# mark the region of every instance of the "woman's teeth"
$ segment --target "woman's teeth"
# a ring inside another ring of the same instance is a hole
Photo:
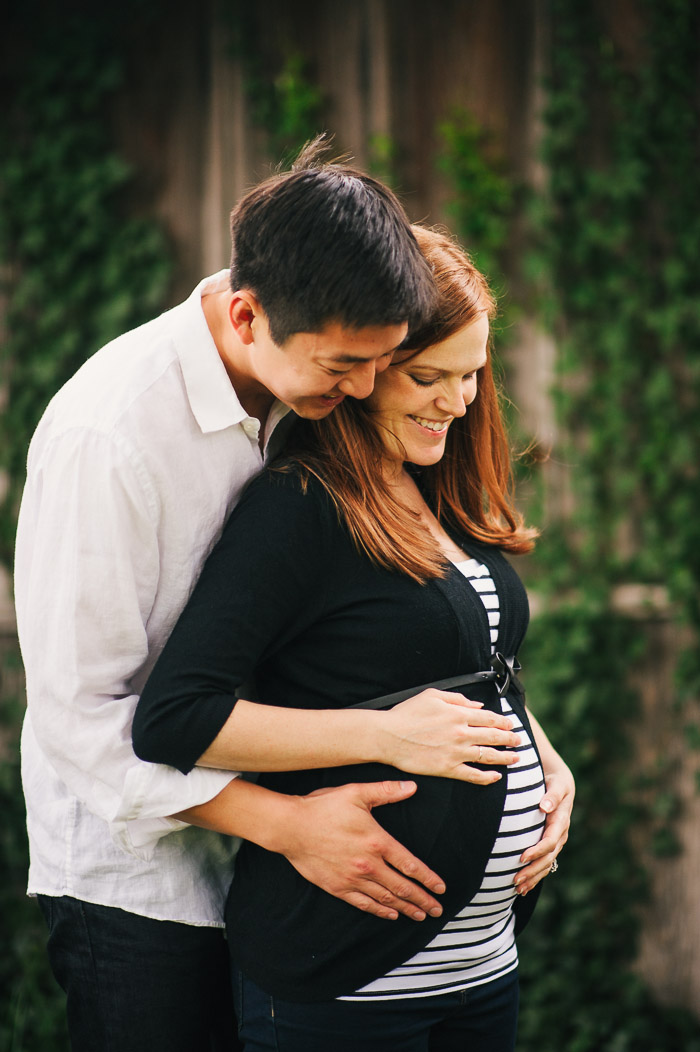
[[[449,421],[433,421],[416,416],[412,416],[413,419],[422,426],[434,432],[438,433],[446,430],[449,424]]]

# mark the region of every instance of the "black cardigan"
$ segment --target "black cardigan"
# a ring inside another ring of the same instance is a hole
[[[400,573],[383,570],[359,554],[322,486],[312,479],[305,494],[296,475],[268,471],[253,482],[237,506],[143,692],[134,721],[134,748],[141,758],[190,770],[218,733],[234,706],[236,691],[254,675],[262,703],[309,708],[341,707],[404,688],[490,667],[489,621],[480,598],[458,570],[451,567],[446,577],[420,585]],[[444,878],[443,917],[388,922],[359,911],[306,882],[283,857],[246,842],[241,848],[225,913],[233,956],[246,975],[276,996],[295,1001],[323,1000],[347,993],[384,974],[423,948],[477,892],[497,832],[506,790],[505,767],[502,780],[489,787],[418,775],[418,792],[409,800],[377,809],[373,815],[391,834]],[[458,535],[454,538],[489,567],[501,600],[498,650],[515,655],[529,620],[526,594],[514,570],[497,549]],[[258,783],[283,793],[304,794],[322,786],[404,777],[390,766],[363,764],[325,770],[263,774]],[[492,684],[469,687],[464,693],[494,710],[499,703]],[[519,929],[531,913],[536,895],[515,901]],[[511,691],[509,701],[528,727],[522,697]]]

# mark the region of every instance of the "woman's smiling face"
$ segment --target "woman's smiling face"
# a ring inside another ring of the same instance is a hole
[[[396,352],[393,365],[376,377],[374,390],[365,403],[376,422],[380,425],[388,460],[397,464],[408,462],[424,466],[436,463],[443,456],[448,429],[455,418],[463,416],[477,393],[478,371],[487,363],[488,317],[484,312],[472,322],[443,341],[418,353],[408,352],[404,359],[401,351]]]

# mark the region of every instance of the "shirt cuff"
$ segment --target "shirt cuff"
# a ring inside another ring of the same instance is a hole
[[[233,780],[239,776],[237,772],[226,771],[197,767],[186,775],[170,767],[142,762],[128,771],[119,808],[109,824],[111,836],[120,848],[146,861],[151,859],[158,841],[164,836],[186,827],[187,823],[168,816],[213,799]]]

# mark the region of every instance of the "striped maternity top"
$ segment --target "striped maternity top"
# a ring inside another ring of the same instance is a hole
[[[455,916],[425,948],[401,965],[342,1000],[395,999],[442,994],[495,980],[516,968],[518,961],[512,907],[516,897],[513,879],[521,865],[520,857],[525,850],[539,841],[545,817],[538,807],[545,790],[543,772],[529,736],[506,699],[501,698],[502,713],[512,719],[514,731],[520,735],[519,762],[508,768],[506,799],[497,837],[479,890],[470,903]],[[455,564],[481,598],[488,616],[492,653],[497,648],[500,618],[499,598],[488,568],[474,558]]]

